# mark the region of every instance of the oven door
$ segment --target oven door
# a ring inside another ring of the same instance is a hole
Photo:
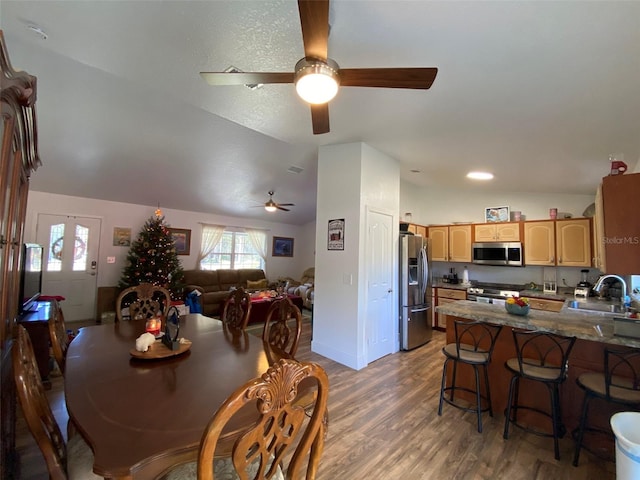
[[[493,299],[490,297],[484,297],[480,295],[472,295],[472,294],[467,296],[467,300],[471,301],[475,301],[481,303],[487,303],[491,304]]]

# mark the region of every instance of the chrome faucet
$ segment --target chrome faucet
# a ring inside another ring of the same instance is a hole
[[[618,280],[622,284],[622,288],[621,303],[624,308],[625,304],[625,300],[627,295],[627,285],[625,280],[620,276],[613,274],[609,274],[600,276],[593,288],[593,292],[600,293],[605,280],[612,278]]]

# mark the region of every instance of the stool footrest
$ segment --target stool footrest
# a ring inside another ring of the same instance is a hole
[[[547,418],[553,423],[553,418],[550,413],[540,409],[532,407],[519,405],[515,405],[511,407],[512,417],[514,418],[507,419],[507,421],[525,431],[539,436],[552,437],[554,436],[553,431],[553,425],[551,425],[551,432],[545,431],[520,423],[516,419],[518,410],[532,411]],[[558,438],[563,438],[566,432],[566,427],[562,424],[558,424]],[[504,413],[506,415],[506,409]]]

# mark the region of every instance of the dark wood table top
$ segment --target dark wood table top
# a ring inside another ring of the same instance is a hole
[[[105,477],[123,479],[142,479],[153,478],[169,466],[187,460],[195,460],[203,431],[218,407],[237,388],[266,371],[269,365],[260,339],[249,335],[241,345],[232,341],[224,332],[220,321],[198,314],[181,316],[180,336],[192,341],[190,350],[178,356],[156,360],[135,359],[129,353],[135,346],[135,340],[144,330],[144,322],[124,322],[83,328],[69,346],[65,378],[65,393],[69,415],[94,451],[94,473]]]

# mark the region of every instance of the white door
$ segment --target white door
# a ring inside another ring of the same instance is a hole
[[[97,285],[97,266],[101,221],[97,218],[44,214],[39,214],[36,230],[36,242],[44,246],[42,295],[60,295],[66,299],[61,303],[66,322],[93,319],[95,316],[95,308]]]
[[[367,210],[366,266],[367,291],[365,331],[366,339],[366,354],[367,364],[395,351],[394,347],[397,343],[398,319],[394,312],[394,300],[396,294],[393,288],[394,268],[394,262],[395,256],[393,246],[393,215],[373,210]]]

